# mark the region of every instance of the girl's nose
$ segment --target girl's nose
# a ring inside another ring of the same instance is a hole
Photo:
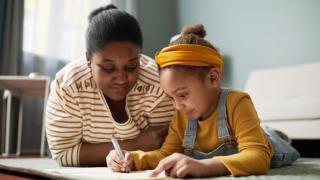
[[[185,107],[183,103],[177,102],[172,103],[174,104],[175,109],[180,110],[178,111],[182,111]]]

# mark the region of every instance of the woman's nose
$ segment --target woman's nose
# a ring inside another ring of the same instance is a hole
[[[116,75],[116,77],[117,81],[122,82],[127,82],[128,78],[128,75],[126,71],[121,70],[120,69]]]

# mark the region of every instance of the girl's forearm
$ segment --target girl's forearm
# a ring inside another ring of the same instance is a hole
[[[206,169],[205,176],[221,176],[230,175],[230,173],[228,169],[225,166],[218,158],[214,157],[213,158],[201,160],[205,165],[206,163],[207,168]]]

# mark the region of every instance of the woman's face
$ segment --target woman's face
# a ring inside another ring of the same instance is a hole
[[[189,73],[182,71],[177,71],[169,68],[167,69],[162,69],[160,75],[160,82],[161,86],[168,95],[172,98],[175,108],[185,114],[185,115],[194,119],[206,119],[210,116],[214,109],[214,104],[216,103],[217,97],[215,97],[218,91],[219,87],[219,79],[217,72],[211,77],[209,73],[202,79],[197,75],[191,75]]]
[[[123,100],[135,84],[138,78],[139,65],[140,53],[140,49],[134,44],[130,42],[119,42],[115,41],[107,44],[102,48],[94,52],[90,60],[91,65],[91,69],[93,77],[98,86],[102,91],[104,95],[113,100]]]

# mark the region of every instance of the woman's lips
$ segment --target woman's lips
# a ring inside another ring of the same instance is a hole
[[[129,86],[127,84],[125,85],[115,85],[110,88],[114,89],[116,91],[120,92],[127,91],[127,90]]]

